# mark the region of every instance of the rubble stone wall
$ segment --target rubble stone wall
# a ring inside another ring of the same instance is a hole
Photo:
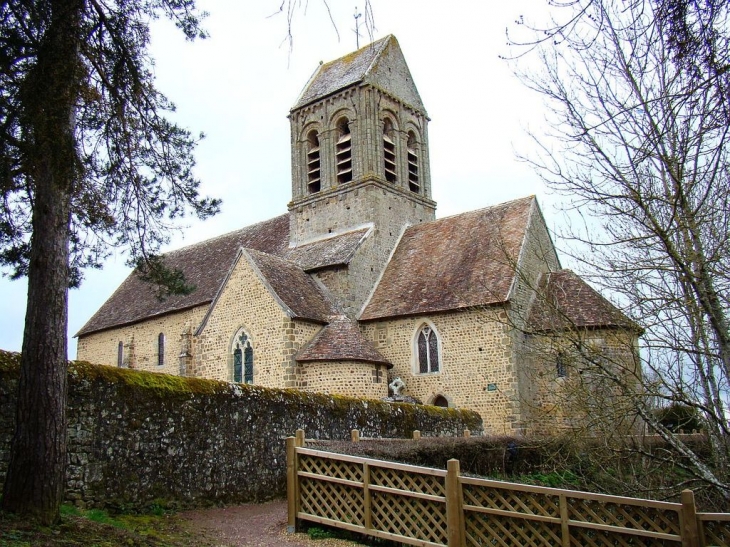
[[[466,429],[481,433],[481,420],[474,412],[334,396],[166,375],[77,362],[70,365],[68,403],[69,430],[66,499],[82,507],[116,507],[131,510],[162,502],[188,506],[216,503],[239,503],[269,499],[285,494],[285,439],[301,427],[308,438],[348,440],[351,429],[359,429],[364,437],[409,438],[416,429],[426,436],[458,436]],[[16,393],[19,370],[19,355],[0,351],[0,482],[4,479],[14,427]]]

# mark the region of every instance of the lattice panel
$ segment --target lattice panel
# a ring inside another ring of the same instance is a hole
[[[678,547],[682,544],[673,541],[633,536],[617,533],[584,529],[575,527],[571,527],[571,532],[570,545],[576,547],[634,547],[638,546],[647,547]]]
[[[468,505],[509,511],[526,514],[555,517],[560,517],[559,502],[559,496],[516,491],[491,487],[466,484],[463,485],[464,503]]]
[[[474,547],[488,545],[507,547],[514,547],[523,546],[538,547],[561,546],[560,535],[561,531],[560,524],[532,521],[520,518],[512,518],[495,515],[466,511],[465,516],[466,546]]]
[[[704,541],[703,546],[708,547],[725,546],[730,545],[730,521],[709,521],[702,521],[702,526],[704,533]]]
[[[339,461],[327,458],[320,458],[313,456],[299,455],[299,471],[303,471],[320,475],[359,482],[363,481],[362,472],[362,464],[343,461]]]
[[[371,492],[372,522],[373,529],[445,545],[447,541],[447,529],[445,503],[379,492]]]
[[[431,475],[409,473],[404,471],[390,469],[378,467],[370,467],[370,482],[372,485],[383,486],[412,492],[443,496],[445,495],[444,484],[444,477],[440,477]]]
[[[680,534],[679,514],[675,511],[615,503],[611,503],[575,498],[568,498],[569,519],[578,521],[596,523],[635,529],[674,534]]]
[[[363,499],[362,490],[340,484],[306,478],[300,478],[301,504],[300,510],[308,514],[351,524],[364,525],[363,510]]]

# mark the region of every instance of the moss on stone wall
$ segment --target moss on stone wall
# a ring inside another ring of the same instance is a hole
[[[306,392],[167,375],[77,362],[69,365],[67,499],[81,506],[122,506],[128,509],[142,507],[159,498],[185,505],[213,503],[236,503],[267,499],[283,494],[285,489],[285,439],[301,427],[309,439],[348,439],[351,429],[358,429],[366,437],[409,437],[416,428],[425,436],[458,435],[465,429],[481,432],[481,420],[475,412],[359,399]],[[15,391],[17,384],[19,355],[0,351],[0,479],[4,476],[14,424]]]

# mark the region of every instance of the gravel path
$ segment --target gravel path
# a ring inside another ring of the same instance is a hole
[[[237,547],[241,546],[264,547],[350,547],[357,544],[350,541],[330,539],[312,540],[304,533],[287,534],[287,507],[285,499],[261,504],[250,504],[220,508],[201,509],[182,513],[183,518],[192,521],[194,530],[206,531],[206,536],[217,542],[218,547]]]

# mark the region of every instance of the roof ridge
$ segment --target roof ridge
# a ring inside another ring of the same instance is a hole
[[[162,254],[162,256],[169,256],[204,245],[208,245],[244,231],[256,228],[266,223],[274,221],[285,216],[289,216],[289,212],[277,216],[251,224],[235,230],[194,243],[168,251]]]

